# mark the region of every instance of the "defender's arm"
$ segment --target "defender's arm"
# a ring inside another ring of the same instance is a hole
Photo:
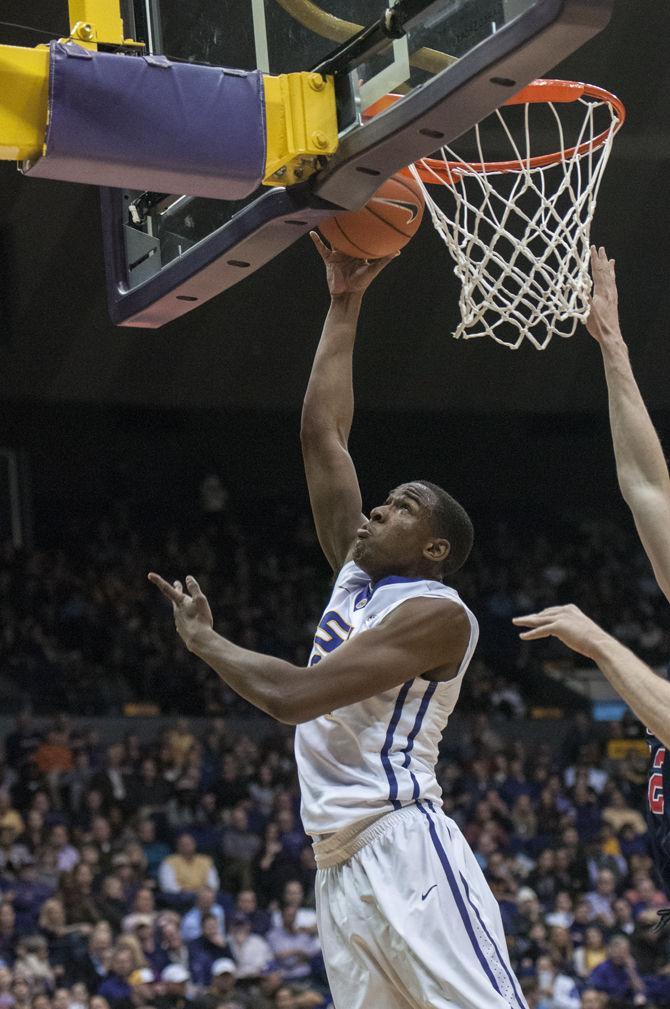
[[[354,407],[352,361],[357,325],[363,294],[367,287],[390,260],[386,258],[369,263],[329,250],[313,232],[312,239],[326,265],[331,302],[313,365],[303,405],[301,428],[301,443],[311,505],[320,545],[335,572],[342,567],[358,529],[364,520],[360,487],[348,447]]]
[[[670,748],[670,684],[639,659],[627,648],[615,639],[573,605],[549,607],[539,613],[513,619],[516,625],[531,628],[519,635],[526,641],[554,636],[575,651],[593,660],[613,687],[643,723],[666,747]]]
[[[614,261],[607,259],[605,249],[591,250],[594,293],[587,329],[599,344],[603,356],[608,392],[610,419],[618,479],[622,494],[632,512],[641,541],[654,570],[657,582],[670,602],[670,481],[664,453],[633,374],[626,345],[620,331],[618,313],[618,301]]]
[[[238,694],[280,721],[297,724],[396,687],[413,678],[439,670],[442,678],[454,676],[468,646],[470,635],[469,619],[461,606],[447,599],[417,598],[402,603],[378,626],[355,636],[311,667],[300,667],[285,661],[239,647],[214,632],[208,603],[194,579],[187,578],[188,595],[177,581],[173,587],[153,572],[149,578],[172,603],[177,630],[188,649],[208,664]]]

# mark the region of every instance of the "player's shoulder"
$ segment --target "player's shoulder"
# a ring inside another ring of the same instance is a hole
[[[352,560],[348,560],[340,569],[337,573],[334,580],[334,590],[352,591],[370,584],[370,577]]]

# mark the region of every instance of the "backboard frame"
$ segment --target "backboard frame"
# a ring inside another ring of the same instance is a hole
[[[532,6],[457,61],[360,129],[343,133],[338,151],[323,171],[308,181],[290,187],[267,189],[228,222],[139,286],[129,288],[123,225],[123,191],[112,189],[101,190],[103,227],[109,307],[115,325],[156,329],[184,314],[247,277],[333,213],[362,206],[391,174],[420,158],[431,155],[435,149],[456,139],[522,88],[574,52],[607,26],[614,0],[535,0]]]

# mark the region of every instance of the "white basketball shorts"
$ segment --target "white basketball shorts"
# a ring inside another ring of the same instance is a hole
[[[319,868],[316,883],[318,927],[335,1009],[528,1009],[510,965],[499,908],[470,849],[456,824],[429,802],[419,801],[383,816],[351,838],[342,831],[315,845]]]

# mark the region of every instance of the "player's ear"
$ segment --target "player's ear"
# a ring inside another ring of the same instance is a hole
[[[430,541],[424,549],[423,553],[425,558],[434,563],[440,563],[444,562],[451,552],[451,546],[449,540],[442,538],[438,538]]]

